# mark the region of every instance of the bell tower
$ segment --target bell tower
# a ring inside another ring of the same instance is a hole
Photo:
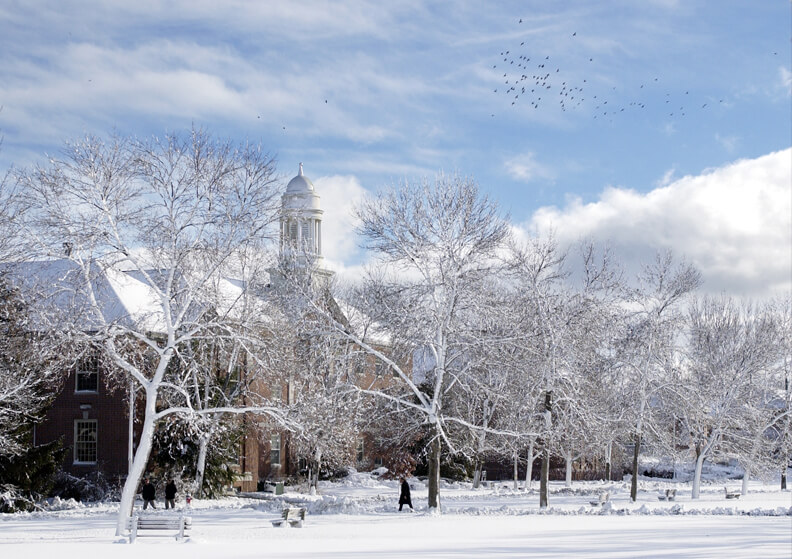
[[[280,257],[293,259],[299,264],[307,264],[310,260],[316,268],[322,269],[324,265],[322,254],[322,218],[323,212],[320,205],[320,197],[315,191],[313,183],[304,175],[302,162],[297,175],[291,179],[282,198],[282,209],[280,221]]]

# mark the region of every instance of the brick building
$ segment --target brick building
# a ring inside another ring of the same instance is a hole
[[[140,421],[130,421],[143,406],[130,404],[130,387],[113,380],[95,355],[80,360],[68,376],[42,422],[34,428],[34,445],[61,439],[67,449],[63,469],[73,475],[83,476],[99,472],[109,480],[123,479],[127,474],[133,450],[140,435]],[[281,200],[280,239],[280,255],[307,265],[309,259],[316,281],[327,281],[334,275],[323,267],[322,248],[322,212],[319,196],[300,165],[299,172],[288,184]],[[262,428],[255,416],[242,417],[247,434],[240,445],[237,488],[246,491],[255,491],[261,482],[293,475],[297,472],[288,432]],[[69,309],[80,317],[80,329],[89,332],[97,329],[89,304],[77,286],[81,280],[77,266],[68,259],[23,263],[14,270],[20,287],[47,293],[44,299],[47,305]],[[102,293],[102,312],[106,321],[148,321],[158,310],[156,298],[149,287],[134,274],[110,268],[104,269],[93,279],[95,292]],[[285,378],[263,390],[280,392],[282,401],[293,399],[294,389]],[[357,461],[374,464],[374,460],[366,458],[366,445],[362,436]],[[270,273],[270,289],[279,289],[279,275],[273,269]]]

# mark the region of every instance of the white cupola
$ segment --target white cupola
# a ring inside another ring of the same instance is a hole
[[[299,163],[298,175],[290,180],[282,197],[282,209],[280,221],[280,249],[281,257],[296,257],[298,262],[311,259],[316,267],[323,268],[322,253],[321,226],[323,212],[320,206],[320,198],[316,193],[312,182],[303,174],[303,164]]]

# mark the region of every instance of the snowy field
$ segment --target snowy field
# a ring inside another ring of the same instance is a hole
[[[575,482],[570,490],[561,483],[551,483],[550,508],[539,510],[537,491],[513,491],[511,483],[501,482],[473,491],[469,484],[444,484],[441,489],[442,516],[426,513],[426,488],[418,479],[411,480],[416,513],[398,512],[398,482],[373,479],[369,474],[359,473],[337,483],[322,483],[318,497],[288,491],[284,496],[258,494],[207,501],[194,501],[190,513],[194,522],[190,537],[182,544],[169,537],[141,538],[133,545],[114,535],[116,504],[83,505],[72,502],[55,502],[47,512],[0,516],[0,557],[73,559],[146,556],[155,553],[169,559],[310,557],[355,558],[575,557],[582,558],[672,557],[677,558],[792,558],[792,492],[754,483],[749,494],[737,500],[725,500],[724,483],[703,485],[701,499],[691,502],[689,485],[642,479],[638,503],[630,503],[628,483]],[[309,510],[304,528],[273,528],[269,520],[276,519],[285,504],[304,506]],[[658,500],[658,490],[677,486],[677,499],[671,503]],[[609,491],[611,503],[602,508],[590,505],[601,491]],[[731,481],[729,489],[738,489],[739,482]],[[161,509],[149,514],[166,515]]]

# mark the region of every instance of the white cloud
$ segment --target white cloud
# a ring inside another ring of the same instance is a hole
[[[779,67],[779,71],[780,85],[786,95],[792,95],[792,72],[784,66]]]
[[[737,147],[739,142],[739,138],[733,135],[723,136],[716,133],[715,137],[716,141],[722,145],[728,153],[733,153]]]
[[[662,178],[655,182],[655,187],[664,187],[669,185],[676,180],[675,175],[675,170],[676,169],[672,168],[665,172]]]
[[[551,180],[555,178],[555,173],[548,167],[537,162],[534,153],[529,152],[510,158],[504,162],[507,173],[516,180],[526,182],[530,182],[537,179],[546,179]]]
[[[359,240],[354,232],[358,223],[353,213],[354,207],[360,203],[367,193],[356,177],[335,175],[319,178],[313,181],[316,193],[320,196],[321,206],[324,212],[322,223],[322,251],[328,267],[340,273],[351,268],[355,269],[362,255],[362,251],[359,247]]]
[[[552,230],[563,245],[571,244],[582,238],[590,238],[611,244],[628,269],[636,269],[638,261],[644,261],[658,250],[672,249],[677,256],[684,256],[701,270],[705,281],[704,290],[750,297],[765,297],[792,290],[792,148],[750,160],[741,160],[717,169],[709,170],[698,176],[687,176],[644,194],[625,188],[607,187],[596,202],[584,203],[578,198],[571,200],[564,208],[546,207],[539,209],[522,229],[543,233]]]

